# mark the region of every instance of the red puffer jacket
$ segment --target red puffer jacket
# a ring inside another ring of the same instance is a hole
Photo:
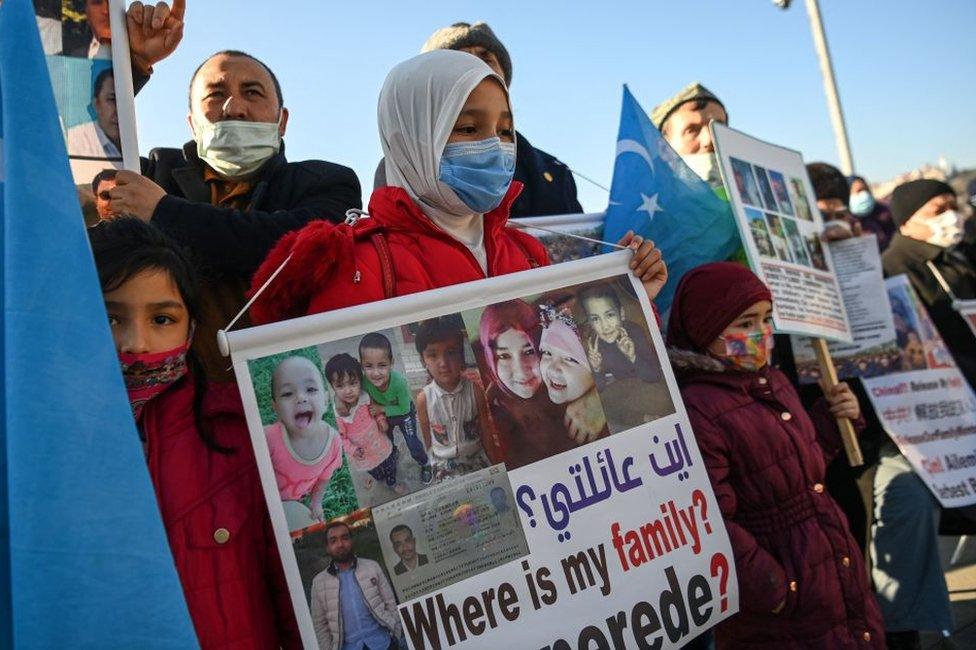
[[[208,448],[198,434],[193,412],[194,384],[188,376],[145,405],[141,421],[148,447],[148,465],[171,549],[201,648],[256,650],[279,648],[302,648],[266,506],[236,384],[230,383],[210,384],[203,403],[203,419],[212,426],[215,439],[220,445],[234,448],[234,453],[224,455]]]
[[[885,642],[880,612],[868,582],[859,547],[851,535],[844,514],[824,488],[825,463],[841,449],[840,434],[823,398],[809,415],[804,409],[796,391],[782,372],[766,367],[758,372],[721,371],[716,361],[695,354],[671,354],[684,402],[731,539],[739,582],[740,613],[716,628],[718,648],[884,648]],[[771,612],[785,600],[784,610],[777,614]],[[863,428],[863,420],[854,426]]]
[[[374,191],[369,204],[370,217],[361,219],[351,226],[318,221],[285,236],[274,247],[253,278],[252,292],[262,285],[287,257],[291,256],[289,263],[251,308],[252,323],[262,324],[370,302],[485,278],[485,274],[472,254],[466,247],[430,221],[402,188],[384,187]],[[488,261],[488,277],[526,270],[550,263],[543,244],[524,232],[506,226],[510,207],[521,191],[521,183],[513,182],[501,205],[484,216],[485,244]]]

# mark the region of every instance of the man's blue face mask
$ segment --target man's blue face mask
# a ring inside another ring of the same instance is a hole
[[[449,186],[466,206],[476,213],[486,213],[497,207],[505,196],[511,183],[515,169],[516,147],[515,143],[503,142],[497,137],[476,141],[448,143],[442,153],[439,174],[439,180]]]

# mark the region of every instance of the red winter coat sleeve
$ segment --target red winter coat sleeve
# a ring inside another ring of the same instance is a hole
[[[692,406],[688,406],[688,415],[728,532],[733,550],[740,594],[740,604],[743,610],[759,613],[769,614],[784,601],[789,593],[787,575],[781,564],[765,549],[760,546],[752,534],[734,521],[738,508],[736,493],[729,480],[731,469],[731,453],[727,434],[712,423],[712,419]]]
[[[817,441],[823,452],[825,463],[829,464],[842,449],[843,445],[836,419],[830,412],[829,404],[824,397],[820,397],[809,411],[810,417],[816,431]],[[855,432],[859,434],[865,429],[866,423],[863,414],[853,422]]]
[[[259,325],[307,315],[311,298],[329,284],[343,260],[348,263],[353,257],[353,241],[347,226],[334,224],[324,221],[314,221],[301,230],[290,232],[279,240],[259,267],[252,279],[251,296],[269,279],[287,259],[287,264],[249,309],[252,323]]]

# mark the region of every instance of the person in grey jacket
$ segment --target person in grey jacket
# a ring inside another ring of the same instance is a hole
[[[356,557],[352,532],[347,524],[333,521],[326,529],[326,550],[332,559],[328,568],[317,575],[313,580],[311,590],[311,614],[318,643],[322,650],[396,650],[402,632],[395,598],[391,584],[378,563],[370,559]]]

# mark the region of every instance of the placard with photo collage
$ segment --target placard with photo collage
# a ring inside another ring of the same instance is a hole
[[[567,573],[565,605],[534,612],[530,601],[539,594],[522,593],[521,616],[497,615],[492,642],[543,647],[552,633],[582,633],[583,627],[555,622],[583,621],[600,611],[599,621],[648,595],[648,581],[666,590],[674,579],[711,582],[712,613],[687,629],[688,638],[736,611],[737,597],[730,547],[721,521],[693,521],[697,512],[718,512],[645,291],[628,271],[629,252],[619,252],[227,334],[264,490],[305,647],[333,647],[352,605],[341,594],[368,604],[373,632],[403,647],[428,647],[455,634],[447,621],[424,623],[440,602],[472,603],[467,594],[497,593],[500,600],[511,601],[527,565]],[[667,544],[667,559],[634,575],[610,557],[613,539],[667,513],[678,507],[698,531]],[[610,598],[607,584],[570,599],[590,574],[616,583]],[[462,647],[482,647],[474,627]],[[716,562],[725,567],[722,576],[712,572]]]
[[[818,337],[850,343],[851,333],[841,293],[828,248],[822,238],[822,218],[813,201],[814,194],[801,155],[795,151],[769,144],[713,121],[710,125],[725,184],[730,197],[750,266],[772,290],[774,326],[778,332]]]

